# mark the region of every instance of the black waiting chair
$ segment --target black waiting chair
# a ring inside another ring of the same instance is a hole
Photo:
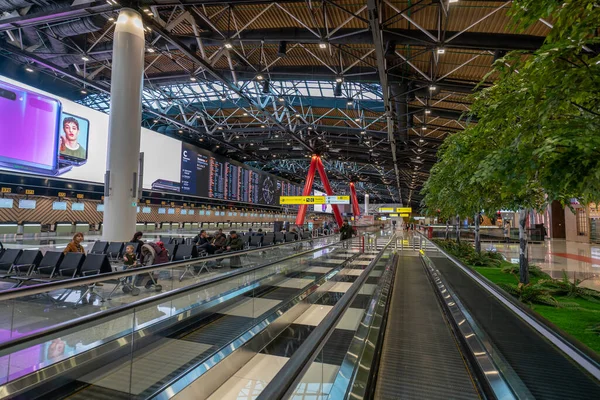
[[[248,246],[249,248],[256,247],[261,247],[262,245],[263,237],[261,236],[252,236],[249,241]]]
[[[284,234],[281,232],[276,232],[274,235],[274,242],[277,243],[283,243],[285,240]]]
[[[15,272],[17,276],[30,275],[39,265],[43,257],[41,251],[37,250],[23,250],[22,254],[18,259],[16,264],[13,267],[13,272]]]
[[[0,258],[0,278],[6,278],[11,276],[14,267],[17,263],[23,252],[23,250],[19,249],[6,249]]]
[[[47,251],[29,276],[16,278],[19,282],[18,286],[31,283],[44,283],[52,280],[57,273],[59,265],[62,263],[64,256],[64,252],[52,251]]]
[[[296,233],[290,232],[285,234],[285,242],[292,242],[297,240],[297,236]]]
[[[169,236],[160,236],[159,239],[159,241],[163,242],[163,244],[170,244],[173,238]]]
[[[109,243],[105,241],[96,241],[93,246],[91,250],[88,252],[91,254],[105,254],[109,245]]]
[[[88,254],[81,266],[79,270],[79,275],[82,277],[87,277],[100,274],[101,273],[111,272],[112,270],[108,256],[101,254]],[[73,306],[75,307],[89,294],[90,296],[94,295],[100,298],[103,303],[105,299],[95,291],[97,283],[92,283],[84,286],[85,289],[80,297]]]
[[[86,256],[82,253],[67,253],[58,267],[58,274],[54,278],[56,279],[73,278],[79,274],[82,265],[85,260]]]
[[[194,245],[178,245],[176,254],[171,261],[182,261],[194,259],[199,257],[198,248]],[[194,264],[189,264],[185,266],[185,269],[179,278],[180,282],[187,274],[194,274]]]
[[[106,250],[106,254],[108,257],[110,261],[118,261],[123,253],[124,251],[124,244],[121,242],[110,242]]]
[[[268,233],[264,235],[262,242],[262,246],[270,246],[275,244],[275,235],[272,233]]]
[[[164,246],[168,253],[169,259],[169,261],[172,261],[174,258],[177,252],[178,248],[178,244],[174,244],[170,243],[172,244],[164,244]]]

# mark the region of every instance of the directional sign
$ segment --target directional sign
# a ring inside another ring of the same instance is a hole
[[[280,196],[280,204],[283,205],[290,204],[288,205],[315,204],[325,204],[325,196]]]
[[[392,213],[394,212],[394,208],[390,207],[382,207],[384,208],[379,208],[378,212],[379,211],[381,213]]]
[[[401,212],[400,217],[410,217],[410,214],[406,213],[402,213]]]
[[[403,207],[401,208],[396,208],[396,212],[399,213],[412,213],[412,208],[410,207]]]
[[[325,204],[350,204],[350,196],[324,196],[326,197],[325,202]]]
[[[313,204],[350,204],[350,196],[280,196],[280,204],[283,205]]]

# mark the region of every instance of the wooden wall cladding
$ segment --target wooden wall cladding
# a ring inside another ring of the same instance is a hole
[[[67,203],[67,210],[53,210],[53,202],[58,201],[56,197],[27,196],[28,200],[36,200],[36,209],[20,209],[18,205],[20,199],[25,199],[25,196],[12,195],[4,197],[13,199],[13,208],[0,208],[0,222],[35,222],[44,225],[62,221],[81,222],[95,224],[102,222],[103,213],[96,210],[99,201],[67,199],[59,200]],[[278,220],[294,221],[296,214],[289,214],[283,217],[273,218],[267,217],[263,218],[257,217],[242,217],[239,213],[264,213],[264,211],[253,211],[231,210],[237,212],[239,216],[228,216],[229,210],[220,209],[225,212],[226,216],[214,216],[215,210],[211,210],[211,216],[205,216],[198,215],[199,208],[194,208],[196,215],[181,215],[182,206],[172,207],[168,205],[154,205],[140,204],[140,208],[151,207],[151,213],[137,213],[137,222],[228,222],[266,222]],[[158,214],[158,208],[175,208],[175,214]],[[81,203],[85,206],[83,211],[72,211],[72,203]],[[132,207],[132,211],[136,213],[136,209]]]

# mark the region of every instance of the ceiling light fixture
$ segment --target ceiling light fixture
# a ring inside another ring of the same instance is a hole
[[[343,77],[339,76],[338,77],[337,76],[335,80],[336,82],[337,83],[342,83],[343,81]]]
[[[286,100],[282,97],[279,97],[278,100],[279,102],[283,102]]]
[[[422,126],[422,130],[427,130],[427,127],[426,126]]]
[[[430,85],[429,88],[430,91],[434,91],[436,90],[436,86],[434,85]]]
[[[256,79],[260,81],[264,79],[263,75],[259,74],[257,76],[256,74]]]
[[[439,47],[438,49],[437,47],[437,54],[440,55],[445,54],[445,49],[443,47]]]
[[[150,53],[154,53],[155,51],[155,49],[151,47],[149,47],[148,49],[147,47],[147,52]]]
[[[181,133],[179,134],[183,133],[183,130],[178,130],[178,133]]]
[[[190,81],[195,82],[197,81],[197,78],[193,76],[191,76],[190,79]]]
[[[153,119],[153,123],[158,123],[158,120],[155,119],[154,121]]]
[[[431,112],[431,110],[429,109],[425,109],[425,114],[430,114]]]
[[[355,122],[359,122],[360,120],[360,118],[358,117],[354,119]]]
[[[422,143],[424,142],[424,139],[419,139],[419,142]]]
[[[245,112],[244,111],[243,116],[248,116],[248,114],[249,113]]]
[[[222,130],[225,129],[221,126],[218,126],[217,128],[218,130]]]
[[[365,135],[366,133],[366,131],[361,131],[360,133],[361,135]]]
[[[89,61],[89,58],[85,56],[82,56],[81,59],[86,62]]]
[[[229,49],[233,48],[233,46],[231,42],[230,41],[226,41],[224,45],[225,48]]]
[[[220,100],[222,101],[226,101],[227,99],[226,95],[221,95]]]
[[[319,44],[319,48],[324,49],[326,49],[328,45],[326,42],[320,42]]]
[[[85,95],[85,94],[89,93],[84,89],[83,88],[80,92],[80,93]]]
[[[261,124],[261,128],[265,128],[265,125],[263,124]]]
[[[34,70],[30,67],[26,67],[25,69],[26,71],[32,73],[30,72],[34,72]]]
[[[352,106],[353,104],[354,103],[352,99],[348,99],[346,104],[348,105],[346,106]]]

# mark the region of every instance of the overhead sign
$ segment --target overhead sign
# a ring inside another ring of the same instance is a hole
[[[314,204],[350,204],[350,196],[280,196],[280,205],[291,205]]]
[[[350,204],[350,196],[325,196],[325,204]]]
[[[378,209],[378,211],[381,213],[392,213],[394,212],[394,208],[390,207],[383,207]]]
[[[391,214],[388,216],[393,217],[398,217],[398,214]]]
[[[403,207],[401,208],[396,208],[396,212],[399,213],[412,213],[412,208],[410,207]]]
[[[406,213],[400,213],[400,215],[399,213],[400,217],[410,217],[410,214]]]

